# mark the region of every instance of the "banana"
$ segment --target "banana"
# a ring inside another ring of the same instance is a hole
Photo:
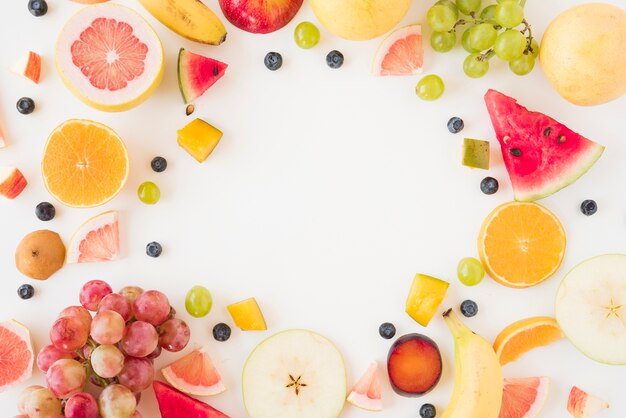
[[[213,11],[199,0],[138,0],[156,19],[176,33],[188,39],[206,44],[214,45],[218,45],[225,41],[227,32],[223,24]]]
[[[443,314],[446,322],[454,338],[455,346],[455,384],[452,397],[441,418],[498,418],[502,402],[503,388],[503,379],[501,367],[492,346],[483,338],[466,327],[452,310],[448,310]]]

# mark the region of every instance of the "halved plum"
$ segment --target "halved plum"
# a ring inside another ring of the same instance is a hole
[[[387,367],[391,385],[394,391],[401,396],[414,397],[421,396],[429,392],[436,386],[440,379],[442,371],[442,358],[437,344],[431,339],[421,334],[414,333],[402,336],[396,340],[390,349],[387,361]]]

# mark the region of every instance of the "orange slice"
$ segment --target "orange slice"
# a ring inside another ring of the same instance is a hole
[[[484,221],[478,239],[478,251],[482,262],[489,276],[503,285],[515,288],[526,288],[540,283],[552,276],[559,268],[564,257],[566,245],[566,237],[564,229],[556,216],[545,208],[535,203],[527,202],[510,202],[497,207]]]
[[[499,418],[534,418],[538,416],[546,402],[549,391],[550,381],[549,377],[530,377],[528,378],[508,378],[504,379],[503,392],[503,399],[501,408]]]
[[[42,171],[45,185],[50,194],[62,203],[72,207],[94,207],[106,203],[119,193],[125,184],[129,173],[129,160],[125,144],[115,132],[103,124],[87,120],[72,119],[65,122],[56,128],[50,135],[46,144],[42,164]]]
[[[563,337],[563,334],[554,318],[546,317],[532,317],[515,322],[505,328],[497,337],[494,343],[494,349],[502,366],[517,359],[525,353],[537,347],[545,346],[558,340]]]

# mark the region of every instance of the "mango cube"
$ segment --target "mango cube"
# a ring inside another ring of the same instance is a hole
[[[488,170],[490,165],[490,144],[488,141],[465,138],[462,150],[462,165],[474,168],[478,168]]]
[[[406,311],[416,322],[425,327],[427,326],[446,295],[449,283],[433,277],[421,274],[417,274],[414,279],[408,296],[406,302]]]
[[[262,331],[268,329],[262,313],[254,297],[246,300],[227,306],[227,308],[235,324],[243,331]]]
[[[195,119],[178,132],[178,144],[199,162],[203,162],[211,153],[217,145],[223,135],[221,131],[201,119]]]

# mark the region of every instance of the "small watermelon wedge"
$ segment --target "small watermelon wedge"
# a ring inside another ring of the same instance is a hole
[[[177,389],[185,393],[197,396],[212,396],[224,392],[226,389],[223,383],[220,375],[214,365],[205,347],[193,351],[169,365],[161,370],[164,377],[168,382]]]
[[[107,211],[88,220],[82,225],[79,228],[74,235],[67,250],[66,263],[72,263],[101,262],[114,260],[119,257],[119,230],[118,215],[116,211]]]
[[[516,100],[497,91],[490,89],[485,96],[485,100],[497,138],[501,146],[502,155],[508,172],[517,201],[535,201],[549,196],[573,183],[589,170],[602,154],[605,147],[584,137],[548,116],[538,112],[531,111],[518,104]]]
[[[164,383],[155,380],[153,383],[153,388],[157,399],[160,412],[162,418],[228,418],[230,417],[205,403],[191,397]]]
[[[227,64],[214,59],[190,52],[183,48],[179,50],[178,63],[178,75],[179,87],[185,103],[190,103],[199,97],[223,76],[228,66]]]
[[[383,408],[381,396],[381,387],[378,372],[378,362],[372,362],[366,371],[353,388],[347,399],[348,402],[355,406],[368,411],[381,411]]]
[[[551,380],[547,377],[530,377],[528,378],[504,378],[503,397],[499,418],[535,418],[539,415],[547,399]]]

